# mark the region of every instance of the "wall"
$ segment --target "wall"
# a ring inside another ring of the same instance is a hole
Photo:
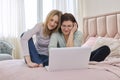
[[[113,12],[120,11],[120,0],[84,0],[83,10],[84,8],[83,15],[84,17],[93,16],[101,14]]]

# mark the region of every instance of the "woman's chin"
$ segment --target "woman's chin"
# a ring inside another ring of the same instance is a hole
[[[51,31],[55,29],[56,28],[47,28]]]
[[[68,33],[64,33],[65,36],[68,36],[70,34]]]

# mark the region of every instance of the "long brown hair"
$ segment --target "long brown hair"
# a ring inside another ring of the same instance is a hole
[[[46,20],[44,23],[44,31],[43,32],[44,36],[47,36],[52,35],[50,34],[56,31],[58,31],[59,26],[60,28],[61,18],[62,12],[58,10],[51,10],[53,11],[49,11],[51,12],[47,15]],[[58,17],[58,23],[57,27],[53,30],[49,30],[48,27],[48,25],[47,25],[50,19],[54,16],[57,15]]]

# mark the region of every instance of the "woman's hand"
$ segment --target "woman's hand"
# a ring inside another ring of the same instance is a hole
[[[28,64],[27,62],[28,67],[33,68],[39,67],[39,64],[31,62],[29,62]]]
[[[77,28],[77,23],[74,23],[74,25],[70,32],[66,45],[66,47],[73,47],[74,45],[74,34],[77,30],[78,26]]]
[[[25,60],[28,67],[33,68],[39,67],[43,67],[43,64],[39,64],[32,62],[30,56],[28,54],[26,57],[25,55]]]
[[[76,32],[78,27],[77,28],[77,23],[74,23],[74,25],[71,31],[71,33],[75,33]]]

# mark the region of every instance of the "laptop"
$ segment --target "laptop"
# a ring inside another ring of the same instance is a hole
[[[46,68],[48,71],[52,71],[65,70],[70,70],[81,69],[88,68],[88,64],[90,56],[91,50],[91,48],[87,47],[69,47],[69,48],[67,47],[65,48],[51,48],[49,52],[49,66],[46,66]]]

